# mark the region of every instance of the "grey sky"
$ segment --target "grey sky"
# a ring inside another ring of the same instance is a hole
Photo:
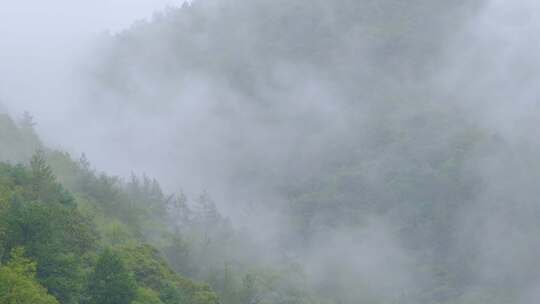
[[[0,101],[16,116],[27,109],[38,118],[40,129],[46,140],[62,144],[54,134],[61,131],[65,123],[66,116],[77,101],[76,90],[72,85],[74,65],[89,48],[89,44],[100,32],[109,31],[115,32],[130,26],[136,20],[151,18],[155,11],[163,10],[168,6],[182,5],[183,0],[95,0],[91,1],[67,0],[38,1],[33,0],[0,0],[0,64]],[[51,107],[51,100],[56,100],[55,107]],[[44,100],[50,100],[46,105]]]
[[[29,94],[28,90],[36,92],[35,86],[37,79],[41,79],[44,73],[65,71],[71,60],[95,34],[105,31],[117,31],[127,27],[136,20],[150,18],[155,11],[164,9],[168,6],[180,5],[183,0],[105,0],[83,1],[64,0],[42,1],[16,0],[0,0],[0,59],[0,70],[2,82],[0,86],[0,99],[13,110],[19,111],[23,108],[39,112],[37,105],[38,101],[25,101],[24,105],[12,99],[27,99],[34,98],[34,94]],[[17,96],[12,96],[11,92],[17,92]],[[50,87],[42,89],[49,91]]]

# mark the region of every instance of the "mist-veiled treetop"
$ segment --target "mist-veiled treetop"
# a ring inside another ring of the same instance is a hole
[[[226,187],[237,188],[246,183],[255,189],[287,187],[289,183],[316,174],[325,167],[349,158],[368,137],[377,138],[386,134],[385,125],[416,119],[420,121],[435,111],[450,120],[461,115],[448,110],[446,101],[451,98],[431,87],[432,77],[440,67],[445,49],[480,7],[482,0],[436,1],[418,0],[405,2],[396,0],[284,1],[260,0],[252,1],[200,0],[180,8],[171,9],[155,16],[151,21],[138,23],[128,30],[105,39],[92,75],[94,82],[87,87],[92,95],[92,108],[109,114],[111,122],[119,119],[133,130],[161,146],[155,157],[177,163],[178,172],[197,172],[206,184],[230,182]],[[120,127],[116,132],[135,150],[134,154],[145,153],[141,141],[131,139]],[[161,128],[174,131],[146,137],[145,132]],[[162,162],[156,164],[164,172]]]
[[[296,79],[280,79],[282,75],[276,75],[276,69],[285,64],[301,70],[325,74],[326,79],[355,91],[354,83],[364,88],[366,80],[383,81],[388,78],[422,75],[431,68],[437,68],[435,62],[452,36],[456,34],[483,1],[479,0],[464,0],[448,2],[418,0],[405,2],[394,0],[329,1],[315,0],[272,1],[268,0],[242,1],[221,0],[217,1],[200,0],[182,8],[169,10],[156,16],[150,23],[142,22],[117,36],[108,59],[97,74],[105,85],[137,99],[151,96],[145,94],[156,94],[152,85],[178,84],[190,77],[201,76],[228,86],[251,98],[253,102],[276,103],[280,100],[266,100],[267,94],[260,88],[286,89],[287,81],[300,81]]]
[[[27,113],[25,113],[19,123],[15,121],[9,116],[0,112],[0,161],[23,161],[28,159],[36,150],[41,148],[42,144],[34,130],[35,124],[31,115]]]

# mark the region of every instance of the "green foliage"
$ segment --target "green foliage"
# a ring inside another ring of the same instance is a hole
[[[139,285],[142,286],[159,290],[164,284],[164,282],[172,278],[173,274],[156,249],[149,245],[138,245],[133,247],[122,247],[120,251],[125,261],[127,266],[133,273]]]
[[[99,257],[96,265],[89,278],[88,294],[90,299],[89,303],[94,304],[129,304],[137,297],[137,285],[131,274],[125,266],[120,256],[107,248]]]
[[[21,247],[12,249],[10,261],[6,265],[0,267],[0,303],[7,304],[58,304],[59,302],[52,296],[48,294],[46,289],[37,282],[35,278],[36,264],[24,256],[24,249]]]
[[[134,302],[131,303],[136,304],[163,304],[163,303],[160,299],[158,294],[154,291],[150,289],[144,288],[139,288],[137,292],[137,294],[136,298]]]
[[[133,247],[121,247],[120,250],[122,256],[126,262],[127,267],[133,272],[139,286],[145,287],[153,290],[159,292],[161,300],[165,303],[177,303],[177,301],[187,301],[190,303],[200,303],[208,304],[217,303],[217,295],[210,290],[208,286],[197,284],[180,276],[170,269],[170,267],[162,257],[158,250],[149,245],[140,245]]]
[[[25,248],[28,255],[38,263],[37,272],[37,279],[42,284],[59,300],[63,303],[77,303],[83,288],[83,257],[87,252],[96,248],[97,237],[92,223],[75,209],[72,196],[63,189],[55,180],[49,168],[44,162],[40,155],[34,157],[31,168],[27,169],[23,167],[3,165],[0,168],[0,178],[8,196],[8,204],[4,203],[3,222],[4,237],[3,246],[7,251],[20,246]]]

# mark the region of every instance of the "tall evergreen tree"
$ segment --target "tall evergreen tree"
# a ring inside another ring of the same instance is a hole
[[[137,294],[137,288],[135,280],[126,267],[120,256],[107,248],[100,256],[93,272],[90,277],[88,289],[91,304],[130,304],[135,298]]]

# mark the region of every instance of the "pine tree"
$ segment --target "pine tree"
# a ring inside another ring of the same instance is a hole
[[[32,180],[32,190],[34,195],[37,200],[43,200],[45,195],[48,191],[51,185],[54,184],[56,179],[51,169],[46,162],[44,152],[40,150],[33,155],[31,160],[30,165]]]
[[[120,256],[107,248],[100,256],[93,272],[90,277],[88,289],[91,304],[129,304],[135,299],[137,292],[137,285],[132,275],[130,274]]]

